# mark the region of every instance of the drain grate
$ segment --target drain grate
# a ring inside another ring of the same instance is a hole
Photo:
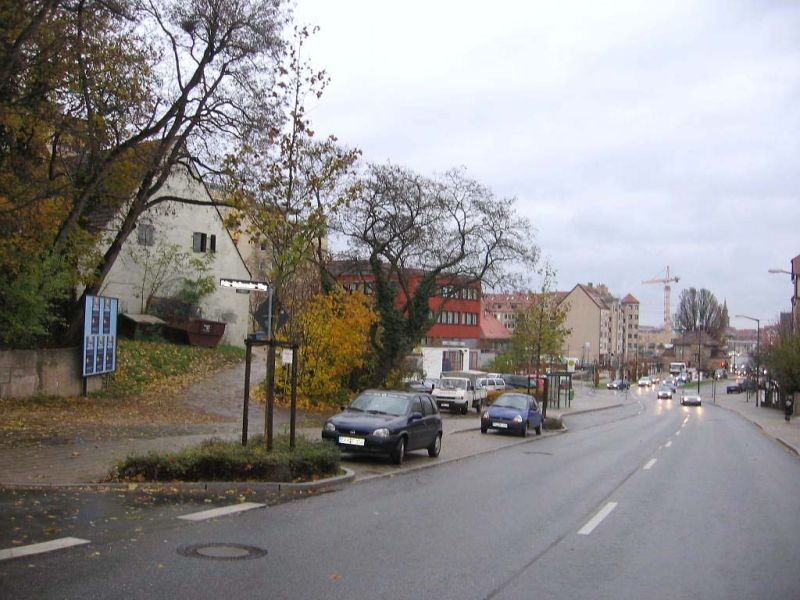
[[[207,543],[205,544],[196,544],[178,547],[177,551],[180,555],[193,558],[199,558],[211,560],[229,561],[236,560],[248,560],[262,557],[266,555],[267,550],[253,546],[231,543]]]

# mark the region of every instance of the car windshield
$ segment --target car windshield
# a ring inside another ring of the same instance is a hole
[[[509,395],[503,394],[497,398],[497,399],[492,405],[498,407],[505,407],[520,410],[525,410],[527,406],[527,398],[523,395]]]
[[[397,416],[406,414],[409,402],[409,398],[401,395],[388,392],[364,392],[355,399],[351,404],[349,408],[353,410],[375,414],[385,414]]]
[[[439,388],[445,390],[453,390],[466,389],[466,379],[454,379],[442,378],[439,383]]]

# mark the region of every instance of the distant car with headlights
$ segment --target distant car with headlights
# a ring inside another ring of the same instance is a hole
[[[371,454],[385,454],[396,464],[402,464],[406,452],[426,448],[430,457],[436,457],[440,454],[443,432],[442,419],[436,404],[428,394],[383,390],[367,390],[358,395],[349,406],[326,422],[322,431],[322,438],[334,443],[344,452]]]
[[[637,385],[640,387],[648,387],[652,385],[652,380],[648,377],[642,377],[638,380]]]
[[[508,392],[500,395],[482,415],[481,420],[481,433],[486,433],[490,429],[515,433],[525,437],[530,428],[534,429],[537,435],[540,435],[542,430],[543,416],[536,399],[531,395],[514,392]]]
[[[680,401],[681,405],[687,406],[691,405],[696,406],[701,406],[702,402],[700,395],[682,395]]]
[[[670,386],[666,385],[662,385],[657,393],[657,399],[672,399],[673,395],[673,390]]]
[[[616,379],[606,385],[607,389],[620,390],[624,390],[629,388],[630,386],[627,380],[620,379]]]

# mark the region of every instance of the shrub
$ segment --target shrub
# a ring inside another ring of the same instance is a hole
[[[150,452],[146,454],[130,455],[117,463],[108,479],[127,481],[267,481],[286,482],[319,478],[339,474],[340,454],[337,446],[320,441],[311,441],[299,436],[294,450],[290,450],[288,436],[275,436],[272,452],[267,452],[262,435],[250,440],[246,447],[237,442],[212,439],[195,446],[175,452]]]

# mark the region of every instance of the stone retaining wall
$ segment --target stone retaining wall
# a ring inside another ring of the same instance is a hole
[[[81,357],[80,348],[68,348],[29,350],[0,350],[0,399],[17,398],[25,398],[38,395],[67,396],[74,396],[82,394]],[[99,391],[102,386],[102,375],[88,378],[88,392]]]

